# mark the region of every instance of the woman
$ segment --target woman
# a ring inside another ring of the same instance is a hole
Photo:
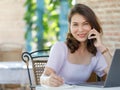
[[[54,86],[56,87],[61,85],[65,83],[66,84],[78,84],[82,82],[86,82],[89,78],[92,72],[94,72],[99,76],[101,77],[108,73],[109,68],[111,63],[111,56],[108,49],[106,47],[102,42],[102,41],[101,37],[103,32],[102,31],[101,27],[98,22],[97,18],[95,14],[88,6],[81,4],[76,4],[71,10],[68,18],[69,24],[69,31],[66,40],[66,42],[57,42],[51,49],[49,58],[46,66],[44,72],[41,77],[41,84],[52,86]]]

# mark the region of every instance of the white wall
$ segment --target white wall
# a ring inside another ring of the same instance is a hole
[[[26,0],[0,0],[0,43],[9,42],[11,42],[23,44],[25,43],[24,36],[25,27],[25,23],[23,19],[24,11],[25,13],[25,7],[24,9],[23,5],[25,1]]]

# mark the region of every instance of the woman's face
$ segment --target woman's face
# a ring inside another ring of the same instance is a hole
[[[87,20],[81,15],[77,13],[73,15],[71,19],[70,28],[72,34],[74,38],[81,42],[85,42],[88,38],[89,31],[91,30],[91,27]]]

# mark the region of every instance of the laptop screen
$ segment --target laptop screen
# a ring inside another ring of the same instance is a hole
[[[116,49],[112,60],[111,66],[106,79],[105,83],[105,87],[113,87],[120,86],[120,49]]]

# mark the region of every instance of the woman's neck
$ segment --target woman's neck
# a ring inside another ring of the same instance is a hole
[[[80,45],[77,51],[83,53],[87,51],[86,43],[80,43]]]

